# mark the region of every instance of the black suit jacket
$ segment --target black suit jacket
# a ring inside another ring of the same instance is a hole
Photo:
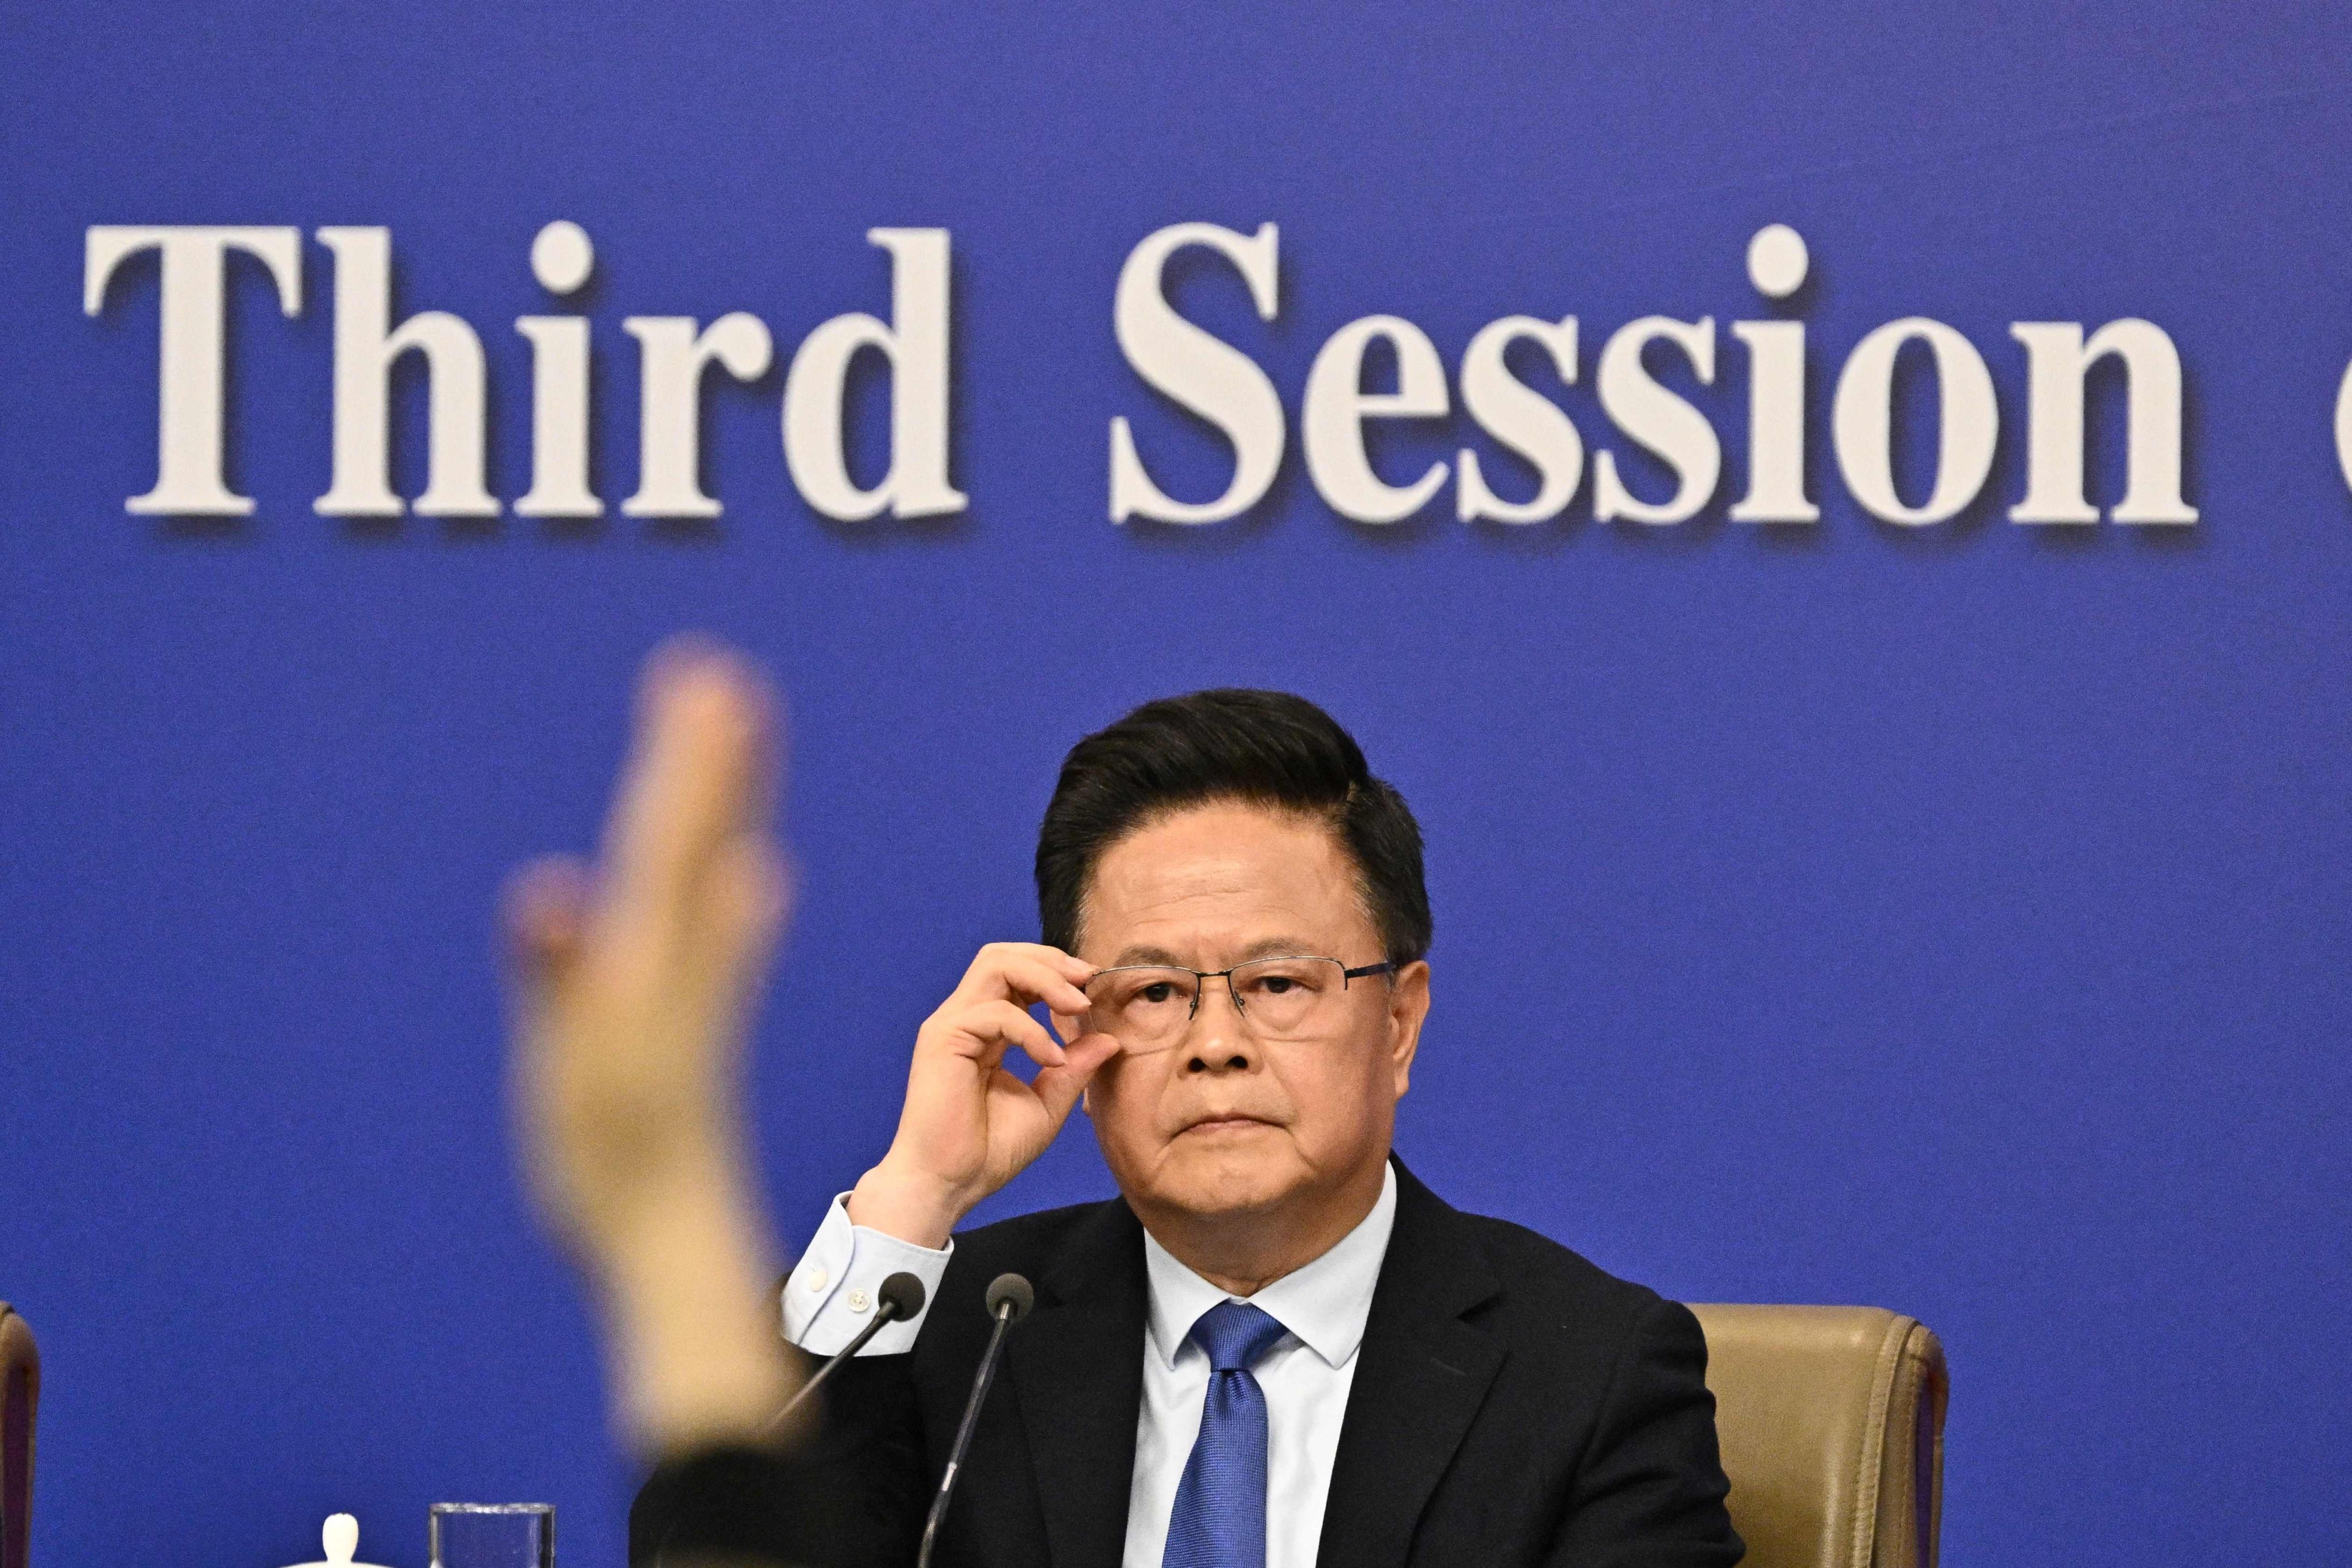
[[[1453,1210],[1399,1164],[1396,1223],[1375,1290],[1329,1484],[1318,1561],[1322,1568],[1475,1565],[1478,1568],[1730,1568],[1744,1550],[1727,1518],[1700,1329],[1688,1311],[1521,1226]],[[1035,1310],[1011,1333],[1005,1369],[984,1412],[933,1563],[944,1568],[1118,1568],[1124,1542],[1141,1384],[1148,1292],[1140,1226],[1124,1201],[1116,1200],[1018,1217],[962,1235],[911,1353],[855,1359],[831,1382],[826,1434],[786,1465],[743,1451],[707,1454],[657,1469],[631,1513],[632,1563],[709,1551],[851,1568],[908,1568],[989,1331],[982,1294],[998,1273],[1020,1271],[1038,1287]]]

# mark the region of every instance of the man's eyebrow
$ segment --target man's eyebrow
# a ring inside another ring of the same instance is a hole
[[[1246,945],[1236,957],[1236,962],[1246,962],[1262,957],[1281,956],[1305,957],[1323,955],[1317,945],[1296,937],[1275,936],[1261,939]]]
[[[1262,938],[1248,943],[1234,955],[1233,963],[1239,963],[1270,956],[1324,956],[1314,944],[1296,937],[1277,935]],[[1189,964],[1165,949],[1148,945],[1137,945],[1121,950],[1110,967],[1150,965],[1190,968]]]

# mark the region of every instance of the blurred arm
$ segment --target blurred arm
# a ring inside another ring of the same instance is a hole
[[[779,1252],[757,1196],[736,1101],[748,1024],[788,903],[782,853],[767,823],[776,769],[772,705],[760,682],[739,660],[711,647],[668,645],[647,663],[635,735],[597,863],[548,859],[518,877],[507,910],[515,1005],[517,1103],[531,1188],[545,1218],[582,1264],[600,1299],[620,1425],[648,1458],[753,1440],[803,1376],[795,1357],[776,1339],[770,1299]]]

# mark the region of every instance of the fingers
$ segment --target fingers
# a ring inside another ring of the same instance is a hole
[[[737,657],[698,640],[677,639],[658,649],[647,663],[633,747],[609,825],[605,858],[614,911],[624,919],[656,920],[683,902],[720,847],[739,834],[763,832],[774,771],[772,701],[761,679]]]
[[[1045,1110],[1054,1130],[1058,1131],[1097,1069],[1120,1049],[1118,1040],[1106,1033],[1081,1036],[1067,1046],[1064,1063],[1041,1068],[1030,1085]]]
[[[500,931],[511,987],[514,1048],[509,1063],[528,1186],[560,1229],[572,1229],[575,1209],[562,1173],[574,1160],[561,1133],[565,1122],[560,1079],[582,1057],[577,1043],[549,1025],[561,1013],[560,994],[582,965],[591,881],[586,867],[569,858],[547,857],[523,867],[509,879],[501,901]]]
[[[765,837],[743,834],[728,840],[716,852],[706,876],[695,930],[698,961],[708,965],[730,1001],[739,1005],[749,999],[763,974],[791,906],[791,878],[781,853]]]
[[[591,878],[586,867],[571,857],[549,856],[526,865],[510,878],[504,895],[500,923],[509,963],[520,978],[534,986],[545,984],[576,963],[584,937]]]
[[[957,1037],[984,1047],[998,1041],[1018,1046],[1041,1067],[1062,1065],[1066,1053],[1043,1025],[1024,1007],[1007,999],[975,1004],[956,1013],[950,1022]]]
[[[983,999],[1008,998],[1026,1004],[1042,1002],[1061,1015],[1083,1015],[1091,1005],[1081,985],[1095,973],[1095,967],[1057,949],[1033,943],[992,943],[982,949],[957,990],[957,998],[976,1002]]]

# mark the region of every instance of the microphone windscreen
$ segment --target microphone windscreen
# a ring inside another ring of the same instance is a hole
[[[910,1273],[902,1271],[887,1276],[877,1289],[878,1306],[888,1308],[893,1320],[905,1321],[921,1313],[927,1293],[921,1279]]]
[[[1010,1272],[998,1276],[990,1285],[985,1295],[985,1304],[990,1316],[1005,1315],[1009,1321],[1017,1321],[1030,1310],[1034,1304],[1034,1290],[1029,1281],[1019,1274]]]

